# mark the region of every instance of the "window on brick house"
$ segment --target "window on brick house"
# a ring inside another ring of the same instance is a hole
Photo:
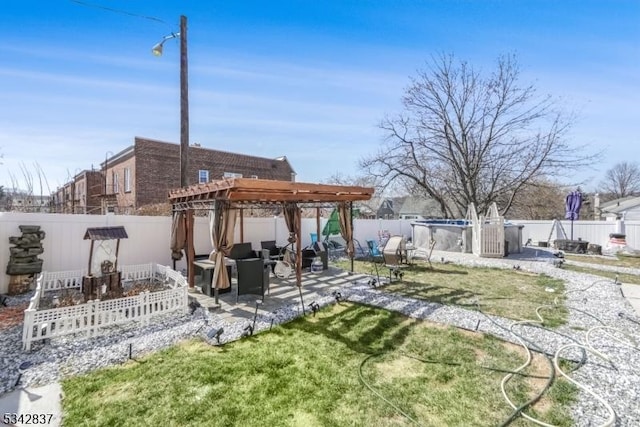
[[[224,172],[223,177],[224,178],[241,178],[244,176],[240,173],[228,172]]]
[[[125,168],[124,171],[124,191],[127,192],[131,192],[131,184],[130,180],[131,180],[130,168]]]
[[[209,171],[207,170],[199,170],[198,175],[198,182],[201,183],[205,183],[209,182]]]
[[[119,191],[118,175],[117,172],[112,172],[112,179],[113,193],[118,193]]]

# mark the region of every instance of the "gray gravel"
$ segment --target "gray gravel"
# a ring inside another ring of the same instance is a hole
[[[593,348],[605,355],[609,360],[600,359],[594,352],[587,352],[586,364],[569,376],[597,393],[615,409],[618,426],[640,426],[640,350],[629,347],[627,336],[640,337],[640,318],[622,296],[618,285],[590,275],[571,272],[554,266],[556,259],[549,250],[525,248],[524,254],[511,254],[508,258],[498,259],[477,258],[468,254],[433,251],[432,262],[452,262],[473,266],[491,266],[511,269],[515,267],[527,271],[543,273],[565,280],[569,310],[569,324],[552,331],[525,325],[514,326],[514,331],[520,334],[547,353],[552,354],[561,346],[572,343],[585,344],[587,332],[591,327],[606,325],[617,330],[598,329],[589,336]],[[32,365],[21,377],[21,385],[42,385],[57,381],[66,376],[84,373],[107,366],[116,365],[172,345],[186,338],[200,336],[207,340],[206,333],[213,328],[224,328],[221,344],[241,338],[250,321],[229,323],[218,315],[200,308],[192,314],[168,315],[145,327],[134,325],[113,328],[102,336],[74,341],[73,337],[63,337],[41,343],[34,343],[32,352],[23,353],[21,340],[22,326],[17,326],[0,332],[0,395],[15,388],[19,365],[28,360]],[[517,343],[517,338],[508,330],[513,321],[461,308],[420,301],[385,293],[373,287],[364,279],[339,288],[343,298],[400,312],[409,316],[483,332]],[[604,422],[607,416],[604,406],[585,391],[580,391],[578,401],[572,406],[572,414],[577,426],[596,426]],[[256,319],[255,332],[259,332],[302,315],[299,305],[293,304],[268,315],[260,316]],[[320,306],[335,303],[334,295],[327,294],[315,300]],[[573,349],[562,353],[563,357],[580,360],[581,351]],[[17,298],[10,297],[8,303],[13,306],[25,301],[30,295]]]

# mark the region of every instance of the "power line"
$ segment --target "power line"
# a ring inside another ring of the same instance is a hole
[[[105,10],[110,12],[117,13],[129,16],[136,17],[153,21],[165,24],[165,25],[170,26],[168,23],[158,18],[144,15],[137,14],[125,11],[104,6],[85,2],[78,0],[69,0],[72,2],[83,6],[95,8]]]

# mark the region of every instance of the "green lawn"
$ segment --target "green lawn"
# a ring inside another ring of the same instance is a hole
[[[450,305],[456,305],[475,310],[478,303],[484,312],[512,319],[537,319],[535,312],[536,308],[542,305],[553,305],[554,299],[558,297],[559,306],[555,309],[542,311],[545,321],[545,326],[554,327],[566,323],[567,312],[563,304],[564,282],[545,275],[532,274],[520,271],[494,268],[467,267],[454,264],[433,263],[433,269],[424,261],[419,261],[405,269],[403,278],[383,287],[385,291],[397,293],[414,298]],[[355,261],[354,270],[359,273],[374,274],[375,270],[372,263],[367,261]],[[340,261],[335,264],[342,269],[350,269],[348,261]],[[388,279],[389,269],[379,266],[380,275]]]
[[[575,261],[583,263],[594,264],[594,267],[578,266],[565,263],[563,267],[568,270],[595,275],[614,281],[617,277],[618,281],[629,284],[640,284],[640,275],[598,269],[597,266],[601,265],[617,267],[640,268],[640,258],[619,255],[616,257],[604,257],[583,255],[565,254],[565,258],[571,261]]]
[[[566,253],[563,256],[568,260],[576,261],[586,263],[619,267],[640,268],[640,257],[632,257],[619,255],[615,257],[607,257],[584,255],[578,255]]]
[[[620,273],[613,271],[607,271],[595,268],[572,265],[568,263],[565,263],[562,268],[572,271],[589,274],[602,277],[603,278],[611,280],[613,282],[617,278],[619,282],[630,284],[636,284],[640,285],[640,276],[632,274],[624,273]]]
[[[500,381],[505,374],[480,367],[515,369],[525,358],[521,349],[489,336],[438,326],[372,307],[341,303],[321,310],[316,317],[307,316],[255,336],[216,348],[197,340],[189,341],[135,362],[63,380],[63,411],[65,425],[76,426],[363,426],[403,426],[416,425],[362,383],[359,372],[370,387],[423,426],[477,426],[498,425],[513,413],[499,392]],[[565,407],[575,399],[576,391],[569,383],[559,379],[529,414],[556,425],[567,426],[572,424]],[[547,379],[517,376],[508,383],[508,393],[517,404],[523,403],[544,387]],[[543,377],[549,373],[547,363],[538,355],[526,373]],[[529,425],[519,419],[510,425]]]

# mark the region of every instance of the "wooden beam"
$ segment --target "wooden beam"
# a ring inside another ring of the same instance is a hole
[[[117,268],[119,252],[120,243],[120,239],[117,239],[116,247],[116,251],[115,255],[116,259],[114,267],[114,271],[118,272],[117,271]]]
[[[88,270],[88,275],[91,276],[92,274],[92,260],[94,249],[94,240],[91,240],[90,249],[89,259],[88,263],[88,267],[87,272]]]
[[[228,200],[235,202],[298,202],[302,203],[319,202],[331,202],[369,200],[370,196],[364,196],[360,194],[345,194],[337,195],[333,194],[305,193],[287,193],[283,192],[279,193],[247,192],[243,191],[241,192],[234,192],[230,193]]]
[[[260,180],[244,178],[236,178],[234,179],[227,179],[201,184],[193,185],[186,188],[176,189],[169,192],[169,199],[173,201],[187,201],[195,199],[204,200],[218,198],[222,198],[234,200],[261,201],[346,201],[369,200],[373,194],[374,189],[369,187],[331,185],[327,184],[304,183],[274,180]],[[240,197],[236,195],[243,192],[248,196]],[[285,199],[281,197],[290,197]]]

